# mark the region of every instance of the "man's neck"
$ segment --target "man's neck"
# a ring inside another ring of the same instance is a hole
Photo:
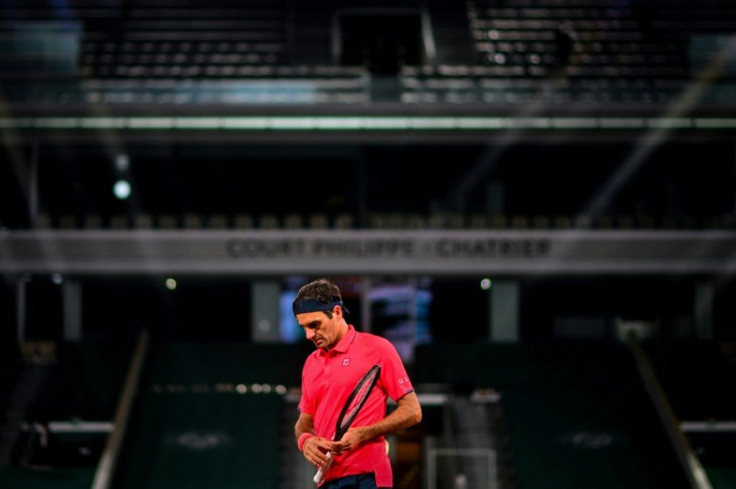
[[[338,345],[349,331],[350,330],[349,325],[344,321],[334,343],[322,349],[326,352],[329,351]]]

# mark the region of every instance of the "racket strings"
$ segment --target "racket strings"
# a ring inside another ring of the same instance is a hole
[[[346,412],[345,420],[342,425],[344,425],[356,415],[358,410],[360,407],[362,401],[362,397],[366,394],[367,390],[366,391],[362,391],[358,393],[361,398],[356,398],[350,406]]]
[[[362,380],[364,381],[349,405],[346,411],[343,422],[341,428],[350,423],[355,416],[370,393],[377,373],[374,370],[374,374]]]
[[[346,409],[341,423],[339,428],[343,429],[352,422],[371,392],[377,378],[378,370],[374,369],[369,374],[362,379],[354,395]]]

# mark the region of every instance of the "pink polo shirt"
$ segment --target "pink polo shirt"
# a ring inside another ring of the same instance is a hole
[[[349,324],[349,330],[334,348],[326,352],[319,348],[307,357],[302,372],[302,393],[298,409],[313,416],[315,432],[320,436],[331,439],[335,434],[337,419],[348,396],[361,377],[375,364],[381,365],[381,374],[376,386],[351,426],[356,427],[372,424],[385,417],[388,397],[396,401],[413,390],[409,377],[395,347],[385,338],[368,333],[357,331]],[[392,487],[392,471],[383,436],[336,457],[325,477],[324,481],[350,475],[374,472],[378,487]]]

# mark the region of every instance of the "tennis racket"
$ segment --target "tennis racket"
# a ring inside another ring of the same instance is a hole
[[[335,434],[333,438],[334,441],[339,441],[349,428],[369,396],[379,377],[381,368],[380,365],[375,364],[363,376],[356,385],[347,399],[337,419]],[[331,465],[334,458],[332,452],[328,452],[326,462],[320,466],[313,479],[315,483],[319,484],[322,480],[325,474]]]

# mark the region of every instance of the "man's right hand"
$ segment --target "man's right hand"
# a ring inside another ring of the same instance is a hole
[[[312,436],[304,442],[302,453],[307,460],[317,466],[324,464],[327,460],[327,453],[335,450],[335,442],[318,436]]]

